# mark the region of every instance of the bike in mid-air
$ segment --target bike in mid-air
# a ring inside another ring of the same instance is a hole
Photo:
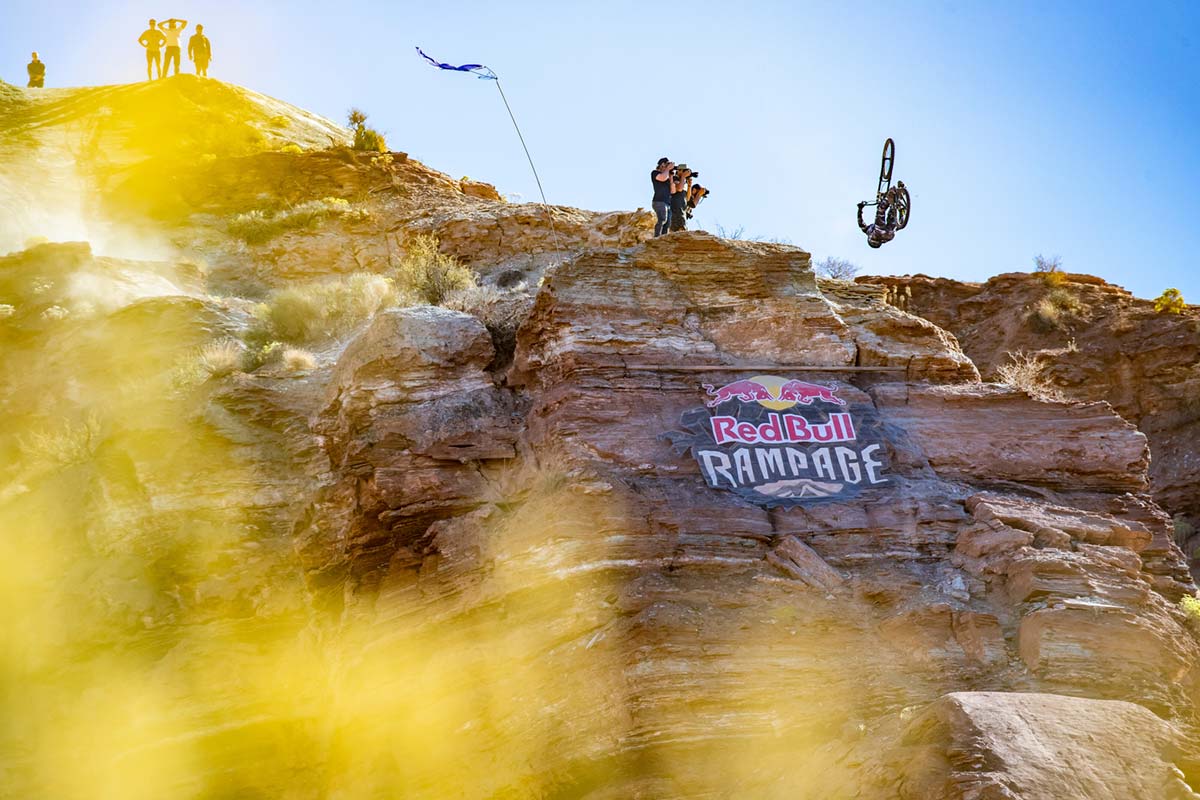
[[[873,249],[894,238],[896,231],[901,230],[907,226],[911,210],[911,198],[908,190],[902,181],[897,181],[896,185],[892,186],[892,174],[895,158],[895,144],[889,137],[884,144],[877,195],[874,202],[859,202],[858,207],[858,221],[860,228],[868,236],[868,243]],[[876,206],[876,221],[869,225],[864,223],[862,217],[863,207]]]

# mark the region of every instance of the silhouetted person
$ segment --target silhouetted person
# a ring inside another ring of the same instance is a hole
[[[37,52],[33,52],[31,61],[27,66],[27,71],[29,79],[27,86],[30,88],[41,88],[44,86],[45,64],[40,60]]]
[[[195,34],[188,39],[188,58],[194,63],[197,76],[207,77],[207,69],[211,59],[211,45],[209,39],[203,35],[204,28],[203,24],[197,24]]]
[[[149,28],[139,37],[138,42],[146,49],[148,81],[156,77],[152,72],[152,67],[157,68],[158,77],[162,78],[161,46],[167,41],[163,34],[157,27],[154,18],[148,21]]]
[[[169,76],[172,60],[175,66],[175,72],[177,76],[179,72],[181,53],[179,41],[184,29],[187,25],[187,21],[171,18],[164,23],[160,30],[165,39],[166,46],[163,63],[163,77]]]

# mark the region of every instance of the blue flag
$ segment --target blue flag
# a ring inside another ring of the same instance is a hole
[[[480,79],[491,80],[498,80],[498,76],[489,68],[480,64],[465,64],[457,66],[437,61],[423,52],[419,47],[416,47],[417,52],[432,65],[440,69],[445,70],[466,72],[474,74]]]

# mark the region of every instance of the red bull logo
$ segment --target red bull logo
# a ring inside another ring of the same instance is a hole
[[[753,504],[784,508],[815,502],[845,501],[869,491],[876,492],[888,484],[884,430],[869,401],[864,398],[851,402],[838,396],[838,387],[772,376],[755,376],[716,387],[704,383],[706,405],[684,411],[680,421],[683,430],[663,434],[679,451],[690,450],[706,483],[712,488],[733,492]]]
[[[712,398],[706,405],[711,408],[735,399],[744,402],[757,402],[773,410],[783,410],[798,404],[808,406],[817,401],[842,406],[846,404],[845,400],[836,397],[836,388],[797,380],[786,380],[772,376],[756,376],[751,378],[738,380],[717,388],[706,383],[702,386]]]

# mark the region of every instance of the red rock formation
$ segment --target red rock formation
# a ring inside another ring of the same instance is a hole
[[[981,797],[985,786],[1019,786],[1025,797],[1085,796],[1106,777],[1070,778],[1036,759],[1074,747],[1095,771],[1121,770],[1100,709],[1119,710],[1121,736],[1138,739],[1145,767],[1112,777],[1133,796],[1162,796],[1163,787],[1184,785],[1169,769],[1192,769],[1181,730],[1192,724],[1199,649],[1174,601],[1194,588],[1162,514],[1146,499],[1146,439],[1104,403],[1050,403],[984,384],[946,332],[863,294],[821,295],[801,250],[687,234],[660,238],[634,250],[591,252],[549,273],[519,337],[514,363],[501,385],[485,370],[492,357],[482,328],[465,317],[424,309],[388,313],[342,356],[320,425],[336,465],[336,483],[310,512],[305,540],[316,583],[340,587],[339,575],[355,575],[347,621],[371,611],[370,656],[346,667],[345,680],[376,674],[369,663],[403,663],[406,652],[455,653],[456,670],[494,665],[488,685],[504,715],[451,714],[443,722],[465,754],[538,741],[538,766],[498,758],[488,773],[451,777],[409,762],[402,773],[418,793],[496,793],[532,785],[563,795],[597,797],[697,797],[730,791],[742,796]],[[888,442],[888,485],[879,495],[770,511],[706,486],[694,459],[677,454],[660,435],[679,427],[680,413],[706,401],[699,383],[733,381],[743,365],[793,365],[771,372],[833,384],[852,408],[877,415]],[[440,708],[458,708],[468,687],[451,680],[421,698]],[[387,762],[383,745],[349,757],[349,769]],[[371,690],[394,697],[409,679],[401,670]],[[900,366],[900,372],[821,371],[857,365]],[[1019,723],[1032,731],[1013,742],[1001,733]],[[386,707],[373,731],[387,734]],[[914,709],[929,709],[905,729]]]
[[[922,317],[953,333],[987,379],[994,379],[997,369],[1008,361],[1010,352],[1034,353],[1049,380],[1069,398],[1082,401],[1106,401],[1148,436],[1152,457],[1149,471],[1153,496],[1168,513],[1181,515],[1183,533],[1200,530],[1200,366],[1200,309],[1193,305],[1180,314],[1157,313],[1152,302],[1135,298],[1126,291],[1091,276],[1071,274],[1054,277],[1011,272],[978,284],[921,276],[859,278],[859,284],[881,287],[892,304]],[[1191,555],[1200,543],[1200,537],[1193,533],[1182,543]]]

